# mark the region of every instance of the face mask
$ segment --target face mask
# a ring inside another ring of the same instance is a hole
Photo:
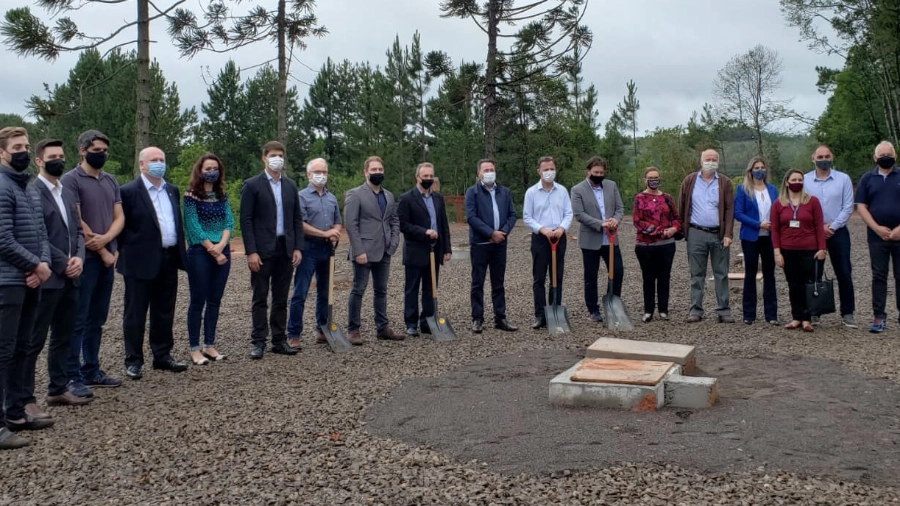
[[[433,185],[434,181],[435,180],[425,180],[423,179],[420,183],[423,188],[427,190],[428,189]]]
[[[791,192],[798,193],[802,191],[804,186],[803,183],[790,183],[789,182],[788,187]]]
[[[217,170],[212,171],[206,172],[203,173],[203,178],[205,182],[210,183],[214,183],[218,181],[221,173]]]
[[[889,156],[882,156],[877,159],[877,163],[879,167],[886,169],[893,168],[896,162],[896,158]]]
[[[20,151],[22,152],[11,153],[10,167],[16,171],[21,172],[27,169],[31,161],[29,153],[26,151]]]
[[[753,178],[757,180],[761,180],[765,179],[767,171],[763,169],[762,170],[758,169],[756,170],[752,170],[751,174]]]
[[[830,170],[833,166],[833,161],[831,160],[816,160],[815,163],[816,167],[821,170]]]
[[[702,169],[703,171],[708,173],[717,171],[718,166],[718,162],[710,162],[706,161],[702,163]]]
[[[649,189],[654,190],[658,189],[660,182],[659,180],[647,180],[647,185]]]
[[[166,166],[165,162],[154,161],[148,163],[148,175],[155,178],[159,179],[163,178],[166,172]]]
[[[64,170],[65,164],[64,160],[60,159],[54,159],[52,160],[48,160],[44,162],[44,170],[50,175],[54,177],[60,177]]]
[[[541,176],[544,181],[547,182],[552,182],[555,180],[556,172],[555,170],[547,170],[549,171],[544,171]]]
[[[327,174],[313,174],[310,180],[314,186],[323,187],[327,182]]]
[[[95,169],[100,170],[104,166],[106,161],[108,157],[108,153],[104,152],[86,152],[85,159],[86,163]]]
[[[280,172],[284,166],[284,158],[279,156],[275,156],[268,158],[268,168],[276,172]]]
[[[590,175],[589,179],[592,184],[596,186],[602,186],[602,184],[605,178],[605,176]]]
[[[489,185],[494,184],[496,180],[496,172],[484,172],[482,175],[482,182]]]
[[[380,186],[384,179],[384,174],[382,173],[372,173],[370,174],[369,175],[369,181],[372,185],[376,186]]]

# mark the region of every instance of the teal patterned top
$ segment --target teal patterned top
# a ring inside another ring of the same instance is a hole
[[[234,217],[227,196],[221,200],[217,198],[214,192],[208,192],[205,199],[198,199],[191,192],[187,192],[184,197],[183,211],[187,243],[192,246],[208,240],[215,244],[221,240],[223,231],[227,230],[233,233],[234,225]]]

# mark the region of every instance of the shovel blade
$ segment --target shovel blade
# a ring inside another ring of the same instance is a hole
[[[438,316],[430,316],[425,319],[431,333],[430,337],[433,341],[440,342],[455,340],[457,336],[449,322],[444,317]]]
[[[321,329],[326,339],[328,346],[333,353],[340,353],[348,351],[353,348],[353,346],[338,325],[332,322],[329,322]]]
[[[603,302],[606,315],[606,325],[609,330],[622,330],[629,331],[634,329],[632,322],[628,316],[622,301],[618,296],[608,293],[603,298]]]
[[[545,318],[549,335],[558,335],[570,332],[570,326],[567,308],[561,305],[545,306]]]

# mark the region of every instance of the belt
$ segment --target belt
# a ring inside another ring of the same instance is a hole
[[[304,240],[312,243],[325,244],[330,244],[331,240],[323,238],[320,237],[306,236],[305,235]]]
[[[690,227],[693,228],[709,233],[714,234],[718,234],[720,229],[720,227],[705,227],[691,224]]]

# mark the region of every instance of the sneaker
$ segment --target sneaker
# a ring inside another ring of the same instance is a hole
[[[886,327],[886,322],[882,319],[874,319],[874,320],[869,329],[870,333],[880,333],[884,331]]]
[[[652,313],[644,313],[644,314],[641,320],[644,323],[649,323],[652,319],[653,316]]]
[[[668,313],[666,312],[659,312],[659,315],[660,319],[664,321],[668,321],[669,319]]]
[[[604,321],[602,315],[599,311],[595,311],[589,315],[589,320],[593,322],[602,322]]]
[[[114,388],[118,387],[122,385],[122,381],[118,379],[112,378],[101,372],[98,377],[92,380],[84,382],[84,386],[88,387],[99,388]]]
[[[776,319],[771,319],[773,320],[768,320],[767,323],[774,326],[779,326],[780,324],[780,322]]]
[[[70,380],[66,386],[66,389],[71,393],[77,397],[89,398],[93,397],[93,392],[86,386],[80,381]]]
[[[406,334],[409,336],[414,337],[420,335],[416,326],[407,326],[406,329]]]
[[[842,316],[842,322],[844,326],[850,328],[855,329],[859,328],[855,321],[854,314],[849,314]]]

